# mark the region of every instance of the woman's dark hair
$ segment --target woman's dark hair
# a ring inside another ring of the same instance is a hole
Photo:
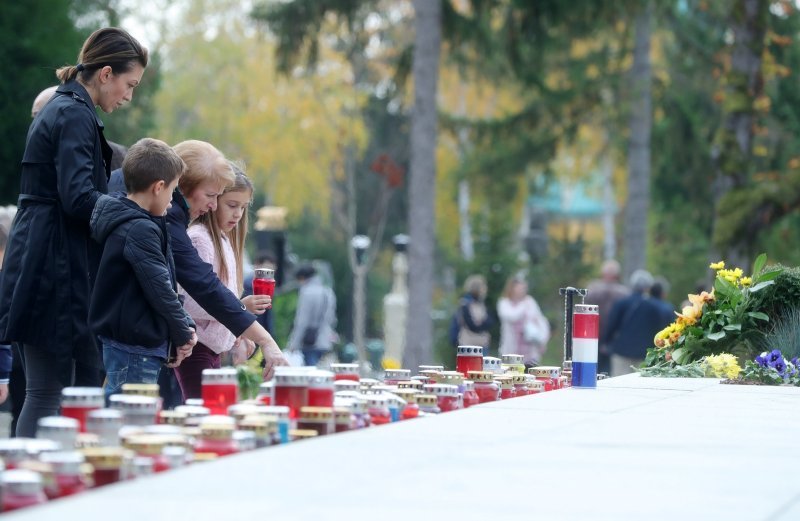
[[[78,77],[85,82],[89,81],[97,70],[109,65],[115,75],[130,71],[137,62],[144,68],[148,63],[148,50],[144,47],[126,31],[122,29],[113,27],[100,29],[92,33],[84,43],[78,57],[78,64],[59,68],[56,73],[61,82],[65,83]]]

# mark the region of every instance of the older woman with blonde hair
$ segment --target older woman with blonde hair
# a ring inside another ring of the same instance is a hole
[[[236,178],[234,171],[225,156],[210,143],[194,140],[177,143],[173,148],[187,165],[187,170],[181,177],[177,189],[173,195],[172,205],[167,214],[167,222],[176,269],[176,277],[181,287],[205,311],[224,326],[236,337],[243,337],[261,346],[265,358],[264,379],[270,379],[276,366],[289,364],[271,336],[256,320],[255,314],[261,314],[272,305],[269,296],[255,296],[244,303],[220,281],[212,265],[204,261],[199,255],[187,232],[190,223],[201,216],[217,208],[217,198],[228,188],[233,186]]]

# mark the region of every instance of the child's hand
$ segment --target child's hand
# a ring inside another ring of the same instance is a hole
[[[7,399],[9,395],[9,389],[8,384],[0,384],[0,404],[4,403]]]
[[[242,302],[251,313],[258,315],[263,314],[266,310],[271,308],[271,297],[264,295],[250,295],[243,298]]]
[[[192,335],[189,341],[184,345],[177,348],[177,358],[175,362],[171,364],[167,364],[167,367],[172,368],[178,367],[184,359],[189,357],[192,353],[193,348],[196,344],[198,339],[197,340],[196,332],[192,329]]]

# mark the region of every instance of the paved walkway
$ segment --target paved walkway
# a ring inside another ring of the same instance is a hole
[[[52,521],[187,519],[191,521],[238,519],[283,520],[522,520],[704,520],[787,521],[800,519],[800,414],[800,388],[719,385],[714,379],[653,379],[630,375],[602,381],[598,390],[564,390],[480,406],[463,411],[244,454],[56,502],[7,518]]]

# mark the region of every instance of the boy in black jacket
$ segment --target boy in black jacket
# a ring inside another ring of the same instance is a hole
[[[194,322],[184,310],[177,294],[174,263],[164,216],[171,203],[172,194],[185,167],[184,162],[166,143],[146,137],[131,147],[123,163],[123,173],[128,196],[102,196],[98,201],[90,218],[91,237],[103,245],[103,252],[90,302],[89,324],[102,343],[104,364],[107,374],[104,388],[106,396],[120,392],[123,383],[156,383],[162,365],[167,358],[171,346],[177,346],[176,366],[189,355],[197,340]]]

